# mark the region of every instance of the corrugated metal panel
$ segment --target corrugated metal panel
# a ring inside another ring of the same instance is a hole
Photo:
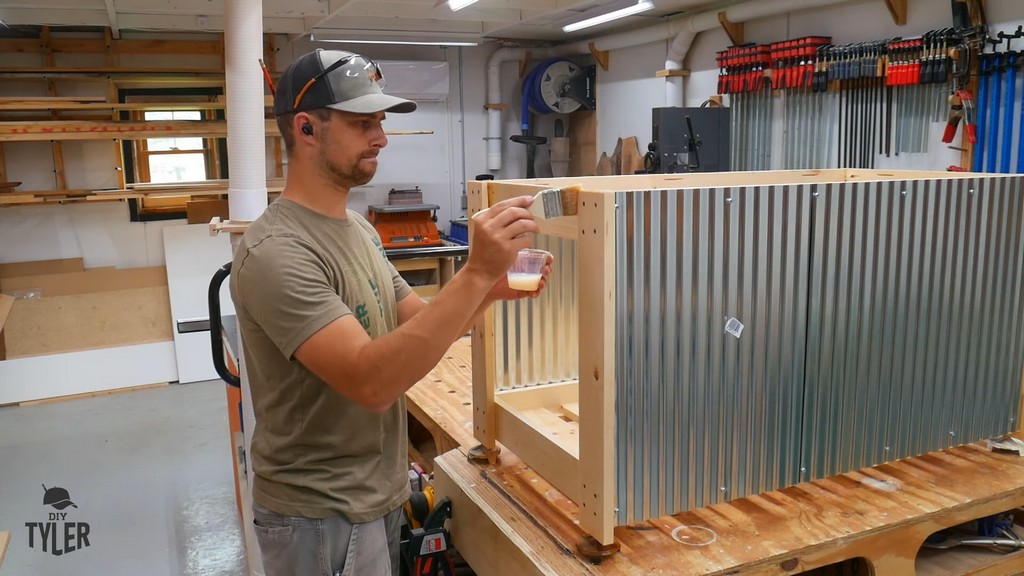
[[[814,225],[808,342],[803,461],[809,478],[817,478],[972,441],[1013,430],[1021,377],[1021,235],[1022,205],[1019,178],[988,178],[979,180],[934,180],[823,185],[813,208]]]
[[[624,192],[617,194],[616,411],[616,464],[619,523],[628,523],[971,441],[1013,430],[1024,364],[1024,257],[1022,180],[1018,176],[976,179]],[[726,323],[733,317],[744,325],[740,338],[726,333]]]
[[[495,332],[497,336],[496,361],[497,389],[502,390],[578,379],[578,320],[576,242],[545,235],[538,235],[534,246],[549,251],[554,255],[555,261],[549,283],[540,297],[497,304],[495,315]]]
[[[797,475],[804,355],[810,189],[781,186],[632,192],[617,194],[616,413],[616,462],[620,524],[792,484]],[[733,318],[744,325],[739,337],[726,333],[726,323]]]

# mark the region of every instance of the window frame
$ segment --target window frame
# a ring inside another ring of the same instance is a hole
[[[202,151],[208,180],[228,179],[227,147],[226,138],[203,138],[203,150],[171,151],[152,151],[148,149],[148,139],[122,140],[125,180],[126,184],[149,183],[150,179],[149,157],[160,154],[194,154]],[[223,89],[219,87],[201,88],[135,88],[118,90],[118,99],[120,103],[161,102],[187,103],[194,102],[200,105],[196,108],[205,120],[225,120],[224,109],[213,109],[201,107],[216,98],[223,96]],[[128,199],[131,221],[141,222],[187,218],[186,203],[194,198],[190,196],[169,198]],[[121,111],[121,120],[145,121],[145,110]],[[201,197],[205,199],[224,199],[226,195]]]

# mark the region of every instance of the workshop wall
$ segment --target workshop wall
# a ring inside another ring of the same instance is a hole
[[[883,2],[864,2],[802,12],[745,23],[745,41],[756,43],[768,43],[811,35],[831,35],[835,45],[903,36],[910,37],[951,25],[951,9],[946,0],[926,0],[909,3],[908,25],[896,26]],[[665,81],[654,77],[654,72],[663,68],[669,41],[610,51],[610,71],[598,70],[598,152],[612,152],[619,137],[638,136],[642,153],[650,137],[651,116],[649,106],[664,106]],[[732,43],[720,28],[697,34],[683,66],[692,73],[684,82],[685,106],[698,106],[717,91],[717,75],[716,52],[726,48]],[[927,139],[929,152],[880,158],[877,167],[934,170],[945,170],[950,164],[959,164],[960,154],[940,142],[945,123],[944,119],[931,125]],[[1024,17],[1024,7],[1016,0],[991,0],[985,3],[991,32],[1015,30]],[[776,147],[783,142],[781,120],[776,118],[774,128]],[[1018,91],[1014,109],[1021,109],[1021,95]],[[1016,134],[1012,156],[1016,156]],[[772,168],[778,169],[783,167],[774,163]]]
[[[421,109],[413,115],[390,115],[388,129],[429,129],[435,135],[393,137],[382,159],[378,176],[370,186],[353,192],[352,207],[364,213],[366,204],[384,202],[388,189],[421,186],[426,201],[439,204],[438,224],[445,230],[449,219],[463,215],[462,200],[465,180],[488,172],[486,149],[486,65],[496,46],[454,48],[312,43],[305,38],[294,42],[277,35],[277,67],[282,70],[295,56],[318,46],[362,51],[379,61],[408,61],[447,62],[448,92],[445,99],[421,103]],[[0,263],[25,260],[83,257],[87,266],[151,266],[163,264],[161,223],[128,223],[127,207],[122,202],[57,206],[12,207],[0,210]],[[664,66],[669,40],[610,51],[610,70],[597,70],[597,152],[612,152],[618,139],[636,135],[642,153],[651,138],[651,108],[664,105],[665,81],[653,75]],[[908,26],[896,26],[883,2],[862,2],[745,23],[745,35],[748,42],[764,43],[809,35],[831,35],[837,44],[900,36],[915,36],[950,24],[950,10],[948,0],[911,1]],[[510,141],[509,136],[520,132],[521,81],[517,62],[505,62],[501,69],[503,101],[502,169],[491,172],[498,178],[520,178],[526,175],[525,147]],[[692,72],[684,82],[685,106],[698,106],[718,90],[715,53],[731,44],[723,30],[715,29],[698,34],[683,66]],[[67,142],[64,150],[69,188],[103,188],[117,185],[112,148],[101,142]],[[5,148],[9,180],[23,181],[23,189],[53,188],[53,160],[46,143],[20,143]],[[936,122],[928,135],[929,152],[881,159],[879,168],[942,169],[957,162],[959,155],[939,142],[943,123]],[[1018,0],[989,0],[986,5],[991,31],[1011,31],[1024,22],[1024,13]],[[45,94],[42,85],[13,81],[0,84],[0,96]],[[70,84],[60,86],[62,94],[103,95],[102,85]],[[538,149],[537,175],[550,175],[548,146]],[[553,114],[538,120],[537,133],[553,137]],[[37,65],[38,54],[17,54],[9,65]],[[589,53],[571,57],[581,65],[594,62]],[[62,55],[74,64],[90,56]],[[781,126],[775,125],[775,144],[782,143]],[[1013,153],[1015,157],[1019,128],[1014,128]],[[1013,108],[1020,110],[1020,90]],[[539,49],[534,60],[545,57]]]

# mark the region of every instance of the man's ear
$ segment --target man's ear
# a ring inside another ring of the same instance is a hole
[[[299,134],[307,136],[313,136],[315,132],[313,123],[313,120],[309,114],[304,112],[301,112],[296,114],[293,120],[293,129]]]

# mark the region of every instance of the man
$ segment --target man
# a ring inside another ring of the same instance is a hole
[[[416,109],[416,103],[382,93],[380,68],[368,58],[348,52],[315,50],[290,65],[277,84],[274,109],[290,162],[282,195],[248,229],[234,257],[231,288],[245,350],[245,362],[256,421],[252,439],[254,522],[267,576],[354,574],[360,576],[397,575],[401,509],[409,494],[404,392],[434,367],[455,339],[464,334],[478,313],[497,300],[537,295],[509,289],[504,274],[539,227],[527,209],[533,198],[515,198],[497,204],[474,220],[474,240],[467,263],[428,305],[415,295],[386,258],[378,235],[365,219],[345,207],[350,188],[370,182],[377,168],[378,155],[388,142],[382,127],[386,112],[407,113]]]

